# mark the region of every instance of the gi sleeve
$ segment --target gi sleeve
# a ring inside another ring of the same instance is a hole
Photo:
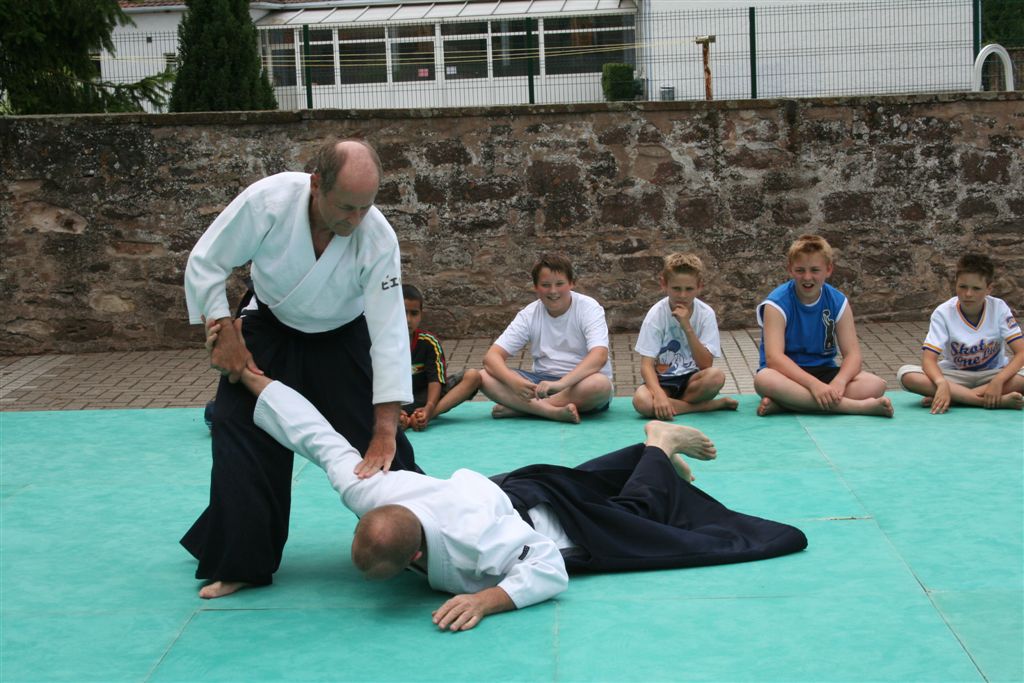
[[[231,313],[226,291],[226,281],[233,268],[250,261],[273,224],[267,218],[259,193],[253,192],[251,186],[235,198],[214,221],[202,236],[190,253],[185,270],[185,292],[190,324],[201,324],[203,314],[209,319],[229,317]]]
[[[551,598],[565,590],[568,585],[568,576],[562,556],[554,542],[534,530],[516,513],[499,517],[488,533],[482,535],[478,570],[483,574],[496,574],[505,576],[498,584],[509,596],[517,608],[523,608]]]
[[[312,404],[300,394],[280,382],[275,381],[265,388],[257,401],[254,413],[254,422],[284,446],[313,462],[325,471],[331,485],[340,495],[346,507],[359,516],[376,507],[412,498],[435,485],[438,480],[416,473],[402,471],[376,474],[366,479],[359,479],[353,471],[361,460],[359,453],[342,435],[338,434]]]
[[[391,242],[369,266],[364,283],[365,314],[371,341],[370,353],[373,372],[373,404],[394,402],[409,403],[413,401],[409,338],[402,295],[400,255],[397,239],[392,237]]]
[[[362,459],[359,453],[342,435],[338,434],[316,408],[302,395],[280,382],[274,381],[262,391],[257,401],[254,412],[254,422],[282,445],[324,469],[332,486],[340,493],[359,480],[353,470]]]

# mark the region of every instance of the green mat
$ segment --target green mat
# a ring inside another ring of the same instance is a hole
[[[177,541],[207,502],[210,441],[199,409],[25,413],[0,413],[0,608],[0,681],[1021,681],[1024,670],[1024,414],[959,408],[933,417],[905,393],[895,392],[896,419],[784,415],[756,418],[756,396],[742,396],[740,413],[715,413],[676,419],[707,431],[719,448],[717,462],[692,462],[699,486],[737,510],[795,524],[810,538],[806,552],[769,561],[707,568],[579,577],[557,601],[487,619],[472,632],[438,633],[429,613],[445,599],[411,573],[385,583],[365,583],[349,564],[348,545],[355,522],[316,467],[297,457],[290,541],[274,585],[213,601],[198,599],[193,560]],[[643,422],[620,397],[609,412],[573,426],[530,420],[490,420],[490,403],[467,403],[411,437],[424,470],[442,477],[463,466],[491,474],[538,461],[569,465],[642,439]]]

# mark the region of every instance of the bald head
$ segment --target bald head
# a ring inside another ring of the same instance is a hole
[[[372,184],[377,187],[382,177],[382,167],[379,157],[373,147],[364,141],[351,139],[329,141],[321,146],[311,161],[312,172],[320,177],[319,190],[324,193],[330,192],[340,177],[343,183],[353,182],[362,185]]]
[[[407,508],[397,505],[385,505],[369,511],[360,519],[354,534],[351,551],[353,562],[366,579],[375,580],[391,578],[407,567],[419,551],[422,537],[422,527],[417,517]]]

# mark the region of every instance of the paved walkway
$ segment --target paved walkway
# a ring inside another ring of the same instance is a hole
[[[0,357],[0,411],[17,411],[189,407],[203,406],[214,394],[218,376],[209,369],[206,352],[198,347],[190,350],[155,351]],[[927,331],[927,321],[861,324],[858,328],[865,368],[886,379],[889,389],[898,389],[894,373],[902,364],[919,362],[921,341]],[[723,358],[718,363],[727,373],[723,394],[753,393],[753,375],[757,365],[759,329],[721,332]],[[611,351],[617,396],[630,396],[641,381],[638,356],[632,351],[637,333],[612,334]],[[493,339],[445,340],[445,350],[450,368],[481,367],[483,356]],[[513,361],[529,368],[529,358],[520,353]]]

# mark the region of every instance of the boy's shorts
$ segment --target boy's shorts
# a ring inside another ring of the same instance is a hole
[[[427,388],[414,393],[414,399],[412,403],[404,404],[402,407],[403,413],[410,414],[417,409],[425,406],[427,398]],[[446,382],[442,385],[441,394],[441,398],[445,395],[454,387],[460,383],[464,376],[464,370],[459,372],[446,376]],[[470,400],[477,394],[475,392],[465,400]]]
[[[658,379],[661,387],[671,399],[680,399],[685,392],[691,379],[698,371],[674,376],[659,376]]]
[[[536,373],[520,369],[512,369],[516,373],[535,384],[537,384],[543,381],[555,382],[561,379],[561,377],[548,373]],[[600,413],[609,409],[611,400],[604,404],[588,411],[580,411],[581,415]]]
[[[800,369],[813,376],[820,381],[826,384],[830,383],[839,373],[840,368],[836,366],[800,366]]]
[[[972,371],[949,369],[941,369],[943,376],[950,382],[972,389],[986,384],[1000,372],[1002,368],[997,369]],[[902,385],[902,379],[905,374],[914,372],[924,374],[923,367],[916,365],[904,365],[897,371],[897,378]],[[1016,374],[1024,378],[1024,367]]]

